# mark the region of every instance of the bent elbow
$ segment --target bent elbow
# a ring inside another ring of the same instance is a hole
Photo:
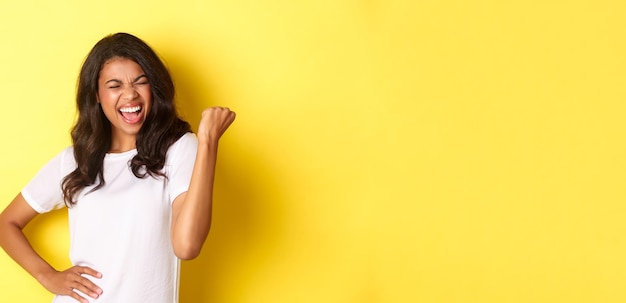
[[[179,245],[179,248],[175,247],[174,250],[176,257],[182,260],[191,260],[197,258],[200,254],[201,250],[201,246],[199,245],[193,245],[190,243],[186,245]]]
[[[208,229],[207,231],[202,233],[196,232],[181,232],[173,233],[171,241],[173,246],[174,253],[176,257],[182,260],[191,260],[197,258],[200,254],[208,233]]]

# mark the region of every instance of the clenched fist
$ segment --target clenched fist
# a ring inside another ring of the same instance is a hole
[[[197,134],[199,142],[208,143],[216,143],[219,139],[232,123],[235,120],[236,114],[228,108],[224,107],[211,107],[206,109],[202,113],[202,117],[199,125]]]

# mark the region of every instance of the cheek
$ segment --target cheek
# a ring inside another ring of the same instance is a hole
[[[149,89],[145,89],[141,90],[141,94],[144,100],[147,104],[149,106],[151,106],[153,101],[152,94],[151,90],[148,88]]]
[[[112,93],[107,91],[99,91],[98,94],[98,101],[104,105],[105,104],[111,103],[111,100],[114,100],[114,97]]]
[[[116,106],[115,98],[114,94],[112,94],[109,92],[103,91],[99,91],[98,94],[98,101],[100,104],[100,106],[106,117],[110,120],[115,117],[116,113],[115,104]]]
[[[139,90],[141,95],[143,96],[145,100],[152,100],[152,93],[149,87],[147,87]]]
[[[104,114],[109,120],[113,119],[117,114],[117,113],[116,109],[112,106],[108,105],[105,103],[101,103],[101,107]]]

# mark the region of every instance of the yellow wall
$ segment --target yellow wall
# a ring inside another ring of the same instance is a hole
[[[626,273],[626,121],[626,3],[620,0],[524,1],[477,0],[473,1],[362,0],[170,1],[48,1],[14,1],[0,5],[0,143],[0,206],[4,207],[41,166],[69,142],[68,132],[74,118],[73,96],[78,68],[92,45],[106,34],[123,30],[141,36],[163,56],[176,79],[182,113],[195,125],[201,108],[219,103],[237,110],[238,119],[223,140],[218,170],[214,227],[200,259],[183,264],[181,302],[249,303],[304,302],[625,302]],[[41,253],[57,267],[68,266],[66,216],[60,212],[37,219],[28,230]],[[52,297],[5,255],[0,252],[0,302],[46,302]]]

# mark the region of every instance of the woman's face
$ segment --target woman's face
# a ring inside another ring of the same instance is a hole
[[[137,63],[130,59],[117,57],[106,61],[100,73],[98,83],[98,101],[102,108],[105,115],[111,123],[112,133],[112,149],[115,149],[119,142],[130,142],[134,145],[138,133],[144,122],[152,104],[152,98],[149,81],[143,70]]]

